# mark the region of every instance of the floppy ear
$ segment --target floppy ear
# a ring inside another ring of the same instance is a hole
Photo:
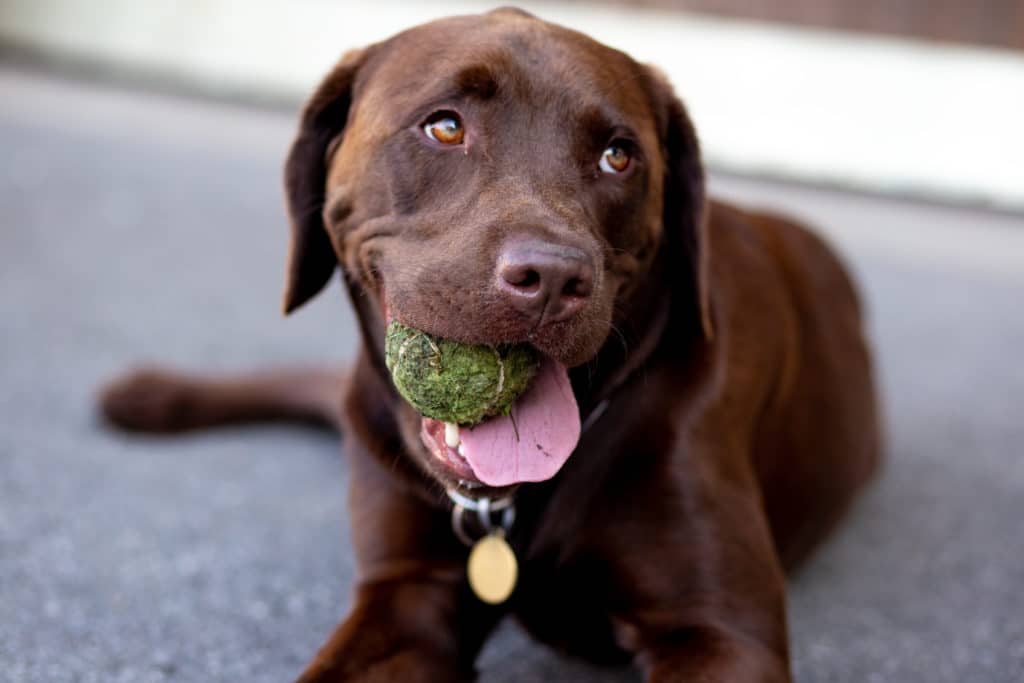
[[[316,295],[330,279],[338,263],[322,219],[329,149],[334,147],[346,124],[352,100],[352,90],[359,68],[365,61],[369,49],[347,52],[307,102],[301,115],[299,131],[292,145],[285,164],[284,179],[288,215],[291,223],[291,241],[283,306],[284,313],[290,313]]]
[[[714,336],[708,297],[708,258],[707,221],[705,195],[705,178],[698,139],[692,123],[683,104],[674,93],[664,76],[652,68],[655,87],[659,91],[662,110],[662,141],[666,164],[664,184],[664,247],[680,261],[673,280],[673,294],[696,315],[694,321],[706,340]]]

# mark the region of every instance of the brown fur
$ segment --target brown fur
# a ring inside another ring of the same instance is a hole
[[[202,379],[150,372],[115,383],[103,396],[104,411],[115,423],[138,429],[175,430],[246,419],[309,417],[341,421],[351,466],[350,504],[359,574],[354,607],[299,681],[454,681],[472,678],[475,656],[500,616],[511,611],[539,640],[599,662],[637,661],[650,681],[790,681],[783,571],[799,562],[838,520],[877,465],[879,436],[871,367],[856,294],[838,261],[821,241],[788,220],[707,201],[697,140],[683,106],[656,72],[579,34],[509,10],[430,23],[345,57],[308,102],[285,172],[293,235],[285,309],[291,311],[318,293],[340,263],[365,337],[351,376],[283,371],[249,378]],[[526,340],[568,366],[582,414],[607,397],[610,405],[555,479],[516,490],[518,517],[510,538],[521,561],[521,580],[511,600],[501,608],[486,607],[470,596],[465,579],[466,550],[452,534],[442,488],[455,482],[426,452],[418,436],[418,416],[397,396],[381,363],[385,310],[409,324],[452,338],[490,343]],[[594,267],[593,287],[578,314],[543,325],[509,304],[492,285],[494,264],[508,241],[525,236],[577,249]],[[432,148],[422,140],[420,123],[434,110],[458,110],[466,123],[467,143],[458,150]],[[623,177],[603,177],[594,169],[611,130],[624,128],[636,145],[634,165]]]

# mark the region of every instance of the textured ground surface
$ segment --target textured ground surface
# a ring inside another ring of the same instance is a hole
[[[286,237],[278,170],[293,124],[287,116],[76,86],[0,70],[0,554],[0,680],[24,682],[285,681],[295,674],[345,611],[352,568],[344,503],[346,468],[332,436],[290,428],[230,429],[173,440],[122,437],[97,425],[90,400],[95,385],[132,360],[157,359],[194,368],[223,369],[310,359],[343,359],[354,349],[352,318],[338,288],[286,323],[277,314]],[[886,471],[838,534],[791,585],[791,620],[795,669],[801,681],[1008,682],[1024,680],[1024,363],[1022,220],[717,178],[715,188],[737,197],[772,202],[830,226],[862,281],[870,303],[888,409],[891,456]],[[598,672],[547,652],[507,625],[482,655],[483,681],[635,681],[629,672]]]

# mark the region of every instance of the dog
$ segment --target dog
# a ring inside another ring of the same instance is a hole
[[[363,343],[349,371],[285,370],[211,379],[154,369],[131,372],[106,388],[100,402],[108,420],[126,429],[167,432],[259,419],[316,419],[342,430],[351,474],[350,505],[358,572],[354,605],[298,681],[471,681],[476,656],[498,620],[512,613],[535,638],[567,653],[605,664],[636,663],[649,681],[790,682],[784,578],[837,523],[880,462],[881,436],[871,360],[856,289],[834,253],[810,231],[780,216],[744,210],[707,198],[698,140],[686,110],[660,72],[578,33],[510,8],[428,23],[344,56],[307,102],[284,171],[291,230],[284,309],[289,314],[314,296],[341,270],[359,321]],[[391,319],[447,339],[476,344],[530,344],[542,358],[534,386],[513,406],[511,418],[496,417],[450,441],[438,423],[419,414],[397,394],[384,363],[384,330]],[[505,565],[497,579],[506,596],[486,600],[467,577],[468,546],[495,538]]]

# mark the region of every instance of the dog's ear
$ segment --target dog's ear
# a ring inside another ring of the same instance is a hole
[[[287,209],[291,225],[291,244],[288,260],[283,309],[287,315],[316,295],[330,280],[338,263],[322,219],[329,152],[336,147],[347,121],[352,100],[353,87],[359,70],[366,60],[371,48],[348,52],[323,81],[306,104],[301,115],[299,130],[285,162],[284,180]]]
[[[684,105],[674,92],[664,75],[654,68],[650,68],[656,104],[660,109],[661,138],[666,165],[664,182],[663,245],[678,266],[674,265],[673,292],[695,315],[694,322],[706,340],[714,336],[708,296],[708,266],[709,246],[707,236],[707,220],[704,170],[697,135]]]

